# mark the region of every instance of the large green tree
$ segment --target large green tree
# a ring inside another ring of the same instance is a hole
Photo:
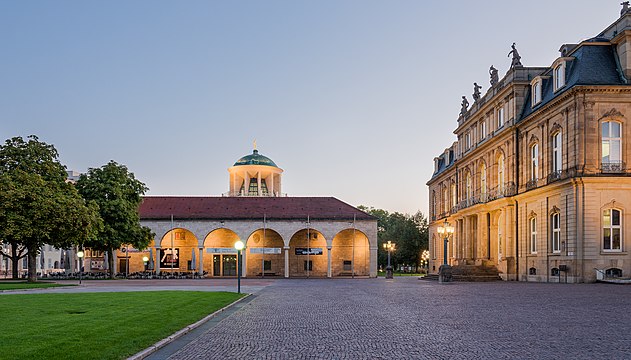
[[[99,213],[103,221],[103,226],[97,235],[95,239],[85,244],[91,249],[109,252],[108,263],[111,277],[115,276],[113,271],[115,255],[115,250],[125,244],[129,244],[139,249],[143,249],[147,247],[154,236],[148,227],[141,226],[138,210],[142,197],[148,189],[145,184],[135,178],[134,174],[128,171],[127,167],[119,164],[114,161],[108,163],[100,168],[90,168],[87,174],[82,174],[76,184],[79,193],[87,200],[96,202],[99,207]]]
[[[18,136],[8,140],[0,148],[0,237],[17,248],[26,247],[28,259],[28,282],[36,282],[36,259],[43,244],[49,244],[59,248],[67,248],[87,240],[93,236],[100,223],[96,203],[87,204],[71,184],[66,183],[66,168],[58,161],[58,154],[54,146],[42,142],[35,136],[29,136],[27,141]]]
[[[396,244],[395,250],[391,255],[391,262],[395,269],[400,265],[414,266],[415,270],[419,268],[422,251],[428,248],[428,226],[427,219],[420,211],[413,215],[404,214],[396,212],[390,213],[385,210],[359,206],[360,209],[374,216],[378,219],[378,244],[379,248],[378,263],[384,267],[387,265],[387,251],[384,250],[383,245],[386,241],[391,241]]]

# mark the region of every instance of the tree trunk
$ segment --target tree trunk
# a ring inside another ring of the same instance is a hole
[[[18,260],[19,262],[18,255],[17,246],[14,244],[12,244],[11,247],[12,254],[11,259],[12,267],[11,265],[12,271],[12,279],[17,279],[19,278],[18,269]]]
[[[114,250],[111,248],[107,250],[109,254],[108,259],[109,274],[111,279],[114,279],[115,277],[114,267],[115,261],[117,259],[114,258],[115,254]]]
[[[37,265],[36,258],[38,253],[37,249],[33,249],[29,247],[27,256],[28,256],[28,283],[37,282]]]

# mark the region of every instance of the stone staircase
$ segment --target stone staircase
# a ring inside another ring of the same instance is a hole
[[[456,265],[452,267],[452,281],[473,282],[478,282],[501,281],[498,269],[494,266],[468,265]],[[430,274],[420,279],[431,281],[438,281],[438,274]]]

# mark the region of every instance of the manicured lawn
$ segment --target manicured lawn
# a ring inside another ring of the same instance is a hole
[[[0,281],[0,291],[3,290],[29,289],[34,288],[47,288],[63,286],[76,286],[71,284],[59,284],[48,282],[28,283],[24,281]]]
[[[3,311],[0,339],[0,357],[15,359],[123,359],[238,299],[242,295],[224,292],[154,291],[146,292],[51,294],[8,294],[0,295],[0,307]]]

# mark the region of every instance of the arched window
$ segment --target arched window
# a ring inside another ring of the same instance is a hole
[[[538,178],[538,148],[538,144],[532,144],[530,153],[531,159],[530,164],[531,180],[535,182]]]
[[[560,213],[556,212],[551,215],[551,245],[553,253],[561,253],[561,234],[560,217]]]
[[[609,278],[622,277],[622,270],[618,268],[610,268],[606,270],[605,275],[605,276]]]
[[[621,250],[622,237],[621,230],[621,211],[617,209],[605,209],[603,212],[603,251],[612,252],[620,252]]]
[[[542,98],[542,82],[540,79],[536,81],[531,85],[532,89],[532,106],[534,106],[541,102]]]
[[[554,72],[554,83],[555,85],[554,90],[556,91],[561,88],[565,85],[565,63],[563,62],[555,67]]]
[[[601,164],[604,171],[610,170],[614,171],[617,170],[621,170],[622,156],[621,146],[622,138],[622,126],[619,122],[611,121],[604,121],[601,125],[602,143],[601,147],[602,153]]]
[[[487,193],[487,181],[486,166],[483,162],[480,167],[480,190],[481,200],[485,202],[486,201]]]
[[[532,267],[530,268],[529,269],[529,275],[536,275],[536,268]]]
[[[532,254],[536,254],[537,252],[537,248],[536,244],[537,240],[537,220],[535,216],[532,216],[530,220],[530,253]]]
[[[552,168],[553,172],[557,173],[562,170],[562,134],[560,131],[553,135],[552,140],[552,152],[553,150],[552,159],[553,164]]]
[[[498,166],[498,170],[497,168],[498,175],[497,179],[499,192],[500,192],[500,195],[503,195],[504,191],[505,176],[504,167],[505,167],[503,154],[498,157],[498,162],[497,160]]]

